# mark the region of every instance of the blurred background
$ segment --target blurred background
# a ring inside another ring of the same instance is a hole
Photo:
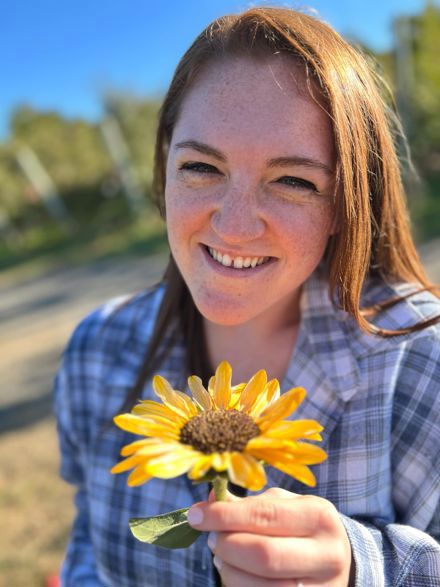
[[[158,108],[177,61],[197,33],[216,16],[260,4],[231,0],[196,0],[176,1],[128,0],[124,3],[80,0],[72,2],[16,0],[2,5],[0,23],[0,346],[0,512],[2,528],[0,539],[0,587],[56,586],[58,571],[73,514],[71,489],[58,479],[58,460],[55,427],[51,414],[52,382],[62,349],[76,323],[98,304],[115,295],[137,291],[159,278],[166,260],[167,248],[163,225],[152,206],[150,188],[154,134]],[[367,3],[348,0],[311,0],[308,6],[376,60],[395,93],[419,179],[408,183],[408,194],[415,237],[428,272],[434,280],[440,281],[440,4],[431,0],[371,0]],[[304,3],[282,2],[288,6],[304,8]]]

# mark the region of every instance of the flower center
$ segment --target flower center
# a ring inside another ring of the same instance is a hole
[[[184,444],[189,444],[195,449],[206,454],[210,454],[214,452],[237,451],[242,451],[250,439],[259,435],[260,431],[252,418],[246,414],[235,410],[208,410],[194,417],[185,424],[180,431],[180,442]]]

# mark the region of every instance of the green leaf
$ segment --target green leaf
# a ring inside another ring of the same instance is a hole
[[[185,508],[156,516],[147,518],[133,518],[129,520],[129,526],[132,533],[138,540],[162,547],[174,549],[179,548],[185,548],[191,545],[197,539],[201,532],[194,529],[187,523],[187,513],[190,508]]]

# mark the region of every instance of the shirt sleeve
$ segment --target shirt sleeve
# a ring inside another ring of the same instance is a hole
[[[369,523],[364,523],[342,515],[342,519],[351,544],[355,566],[355,582],[353,587],[421,587],[433,587],[440,584],[440,546],[436,540],[428,534],[410,526],[395,524],[390,524],[382,528],[376,527]]]
[[[440,585],[440,361],[440,342],[437,336],[422,336],[407,343],[402,351],[399,373],[394,390],[392,433],[392,441],[390,453],[392,476],[391,492],[395,511],[396,523],[386,523],[382,520],[360,520],[341,516],[351,543],[356,570],[355,587],[432,587]]]
[[[77,487],[77,491],[75,500],[76,514],[68,546],[61,570],[61,587],[104,587],[97,573],[93,549],[89,533],[89,524],[88,503],[84,472],[82,452],[78,438],[72,422],[71,398],[69,380],[69,366],[65,360],[55,380],[55,409],[61,454],[61,475],[63,479]]]

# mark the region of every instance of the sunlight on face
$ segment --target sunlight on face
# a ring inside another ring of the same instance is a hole
[[[165,201],[170,246],[175,260],[199,310],[206,319],[219,324],[240,324],[261,316],[297,313],[300,287],[320,262],[333,227],[335,157],[331,124],[325,112],[307,93],[301,71],[280,55],[263,62],[246,59],[229,59],[212,66],[203,73],[186,97],[172,137],[167,165]]]

